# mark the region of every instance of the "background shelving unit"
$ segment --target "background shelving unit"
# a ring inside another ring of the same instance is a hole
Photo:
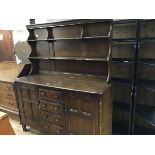
[[[113,92],[113,134],[130,134],[133,123],[133,108],[135,95],[134,92],[135,79],[134,75],[135,75],[136,62],[137,46],[137,40],[138,24],[137,20],[115,20],[113,26],[113,42],[112,63],[112,70]]]
[[[155,134],[155,20],[140,20],[140,27],[139,46],[138,66],[138,73],[137,71],[138,81],[137,91],[136,102],[136,109],[135,124],[139,124],[143,130],[141,131],[135,126],[134,130],[134,134]]]
[[[119,20],[114,22],[113,31],[113,38],[112,69],[112,78],[114,85],[114,96],[113,125],[113,134],[155,134],[155,51],[155,20]],[[126,99],[126,103],[122,102]]]

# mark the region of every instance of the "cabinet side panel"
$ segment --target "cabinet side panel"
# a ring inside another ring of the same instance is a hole
[[[112,134],[112,88],[108,88],[110,89],[106,91],[105,94],[102,95],[100,99],[100,112],[99,117],[100,121],[99,119],[100,125],[100,134],[104,134],[107,135]]]

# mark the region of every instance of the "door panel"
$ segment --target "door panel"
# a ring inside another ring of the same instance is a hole
[[[78,94],[80,95],[68,95],[68,96],[65,102],[65,105],[67,109],[66,122],[67,120],[67,130],[68,134],[82,134],[86,135],[93,134],[97,134],[97,129],[98,127],[96,122],[98,121],[98,116],[97,109],[98,105],[97,98],[93,98],[84,94],[85,95]]]
[[[22,113],[22,118],[36,122],[40,122],[40,110],[39,106],[38,95],[37,88],[35,87],[30,86],[26,85],[25,85],[21,87],[19,86],[17,90],[19,95],[19,101],[18,101],[20,105],[20,109]]]

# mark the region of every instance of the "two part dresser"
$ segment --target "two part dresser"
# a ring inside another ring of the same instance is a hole
[[[11,61],[4,61],[0,62],[0,110],[13,113],[18,114],[18,110],[16,100],[14,89],[14,80],[18,77],[28,74],[30,70],[30,64],[16,64],[15,62]]]
[[[15,82],[15,89],[18,102],[20,118],[24,132],[26,130],[26,125],[41,131],[46,134],[75,134],[77,135],[82,134],[86,135],[101,134],[112,134],[112,92],[111,85],[107,83],[110,81],[111,47],[112,25],[112,20],[66,20],[64,21],[41,24],[31,24],[27,26],[29,33],[28,42],[31,48],[31,52],[29,58],[32,64],[32,69],[29,75],[18,78]]]

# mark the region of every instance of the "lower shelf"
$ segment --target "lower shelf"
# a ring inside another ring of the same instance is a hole
[[[113,133],[112,131],[113,135],[128,135],[128,124],[119,122],[113,122]],[[135,124],[134,135],[154,135],[155,134],[155,130],[154,130],[147,128],[139,126]]]
[[[145,121],[149,124],[155,127],[155,107],[143,105],[137,104],[136,107],[136,114],[139,116]]]

